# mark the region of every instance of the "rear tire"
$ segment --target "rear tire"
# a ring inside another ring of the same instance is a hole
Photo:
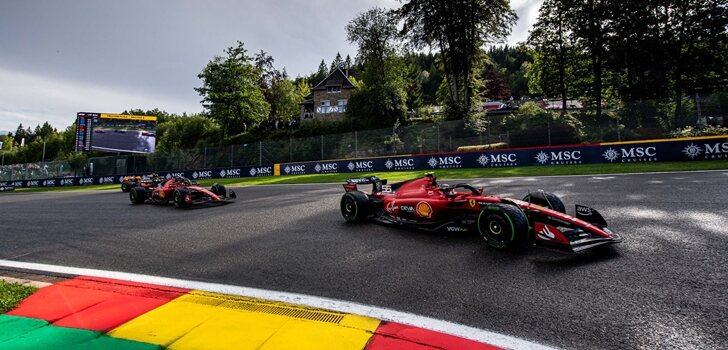
[[[132,204],[142,204],[146,201],[147,197],[147,192],[145,188],[141,187],[135,187],[130,189],[130,200]]]
[[[189,190],[185,189],[176,189],[173,194],[173,200],[175,207],[179,208],[183,208],[188,207],[188,204],[185,200],[185,196],[189,196],[191,195]]]
[[[214,184],[213,184],[211,188],[211,192],[223,198],[227,197],[227,194],[225,186],[221,184],[216,183]]]
[[[348,192],[343,195],[340,203],[340,207],[342,215],[346,220],[348,222],[360,223],[366,220],[369,216],[371,212],[371,208],[370,201],[367,195],[359,191],[352,192]]]
[[[557,211],[562,213],[566,213],[565,207],[563,203],[558,196],[552,193],[546,192],[542,190],[537,191],[539,192],[529,194],[522,200],[528,202],[538,205]]]
[[[530,244],[529,234],[530,228],[527,217],[516,205],[497,204],[489,204],[482,210],[478,216],[476,224],[479,233],[485,239],[489,246],[498,249],[521,250],[527,248]]]

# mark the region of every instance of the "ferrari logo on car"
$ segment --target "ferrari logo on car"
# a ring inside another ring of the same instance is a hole
[[[468,202],[471,208],[475,208],[477,204],[475,199],[469,199],[469,201]]]
[[[426,202],[422,201],[416,205],[416,213],[420,216],[426,218],[431,218],[433,210],[430,204]]]

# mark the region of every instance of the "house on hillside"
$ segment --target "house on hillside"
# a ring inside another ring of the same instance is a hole
[[[303,102],[299,104],[301,108],[301,119],[311,118],[332,119],[338,119],[343,117],[348,101],[356,88],[349,79],[347,75],[340,69],[336,69],[319,83],[311,89],[311,93],[305,97]]]

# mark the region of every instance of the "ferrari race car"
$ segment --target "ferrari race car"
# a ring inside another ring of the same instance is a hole
[[[133,188],[138,186],[145,187],[156,187],[166,181],[165,177],[157,175],[156,173],[151,173],[146,175],[140,176],[126,176],[122,179],[121,188],[122,192],[129,192]]]
[[[173,177],[160,186],[156,187],[146,187],[138,186],[131,189],[130,194],[130,200],[132,204],[141,204],[145,203],[162,204],[167,204],[171,202],[178,208],[206,205],[219,205],[231,203],[236,197],[235,192],[231,190],[227,191],[224,185],[214,183],[210,190],[200,187],[194,182],[182,177]]]
[[[447,185],[438,184],[434,175],[428,173],[425,177],[389,185],[386,180],[375,177],[350,179],[343,185],[346,192],[339,203],[342,216],[349,222],[362,222],[369,220],[386,224],[410,227],[429,231],[452,232],[464,232],[477,231],[491,247],[502,249],[523,249],[535,244],[569,252],[577,252],[599,246],[621,242],[621,236],[607,228],[607,223],[595,209],[576,204],[576,217],[566,215],[563,202],[555,195],[541,190],[529,194],[520,200],[484,194],[482,189],[466,184]],[[368,194],[359,190],[357,185],[372,184],[372,191]]]

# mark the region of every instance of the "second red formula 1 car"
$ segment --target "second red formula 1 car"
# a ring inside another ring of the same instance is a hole
[[[130,192],[130,200],[132,204],[154,203],[155,204],[167,204],[171,202],[178,208],[206,205],[218,205],[231,203],[231,200],[236,198],[235,192],[231,190],[227,191],[223,185],[219,184],[214,184],[210,190],[200,187],[194,182],[186,178],[180,177],[174,177],[155,187],[144,187],[140,186],[132,188]]]
[[[513,199],[484,194],[483,190],[467,184],[445,185],[438,184],[434,175],[428,173],[425,177],[390,185],[376,177],[349,179],[344,186],[345,192],[339,206],[346,221],[357,222],[372,220],[382,223],[405,226],[432,231],[459,232],[477,231],[493,248],[508,249],[522,249],[535,244],[570,252],[577,252],[603,245],[621,242],[620,235],[607,228],[606,222],[596,210],[576,204],[576,218],[565,214],[565,208],[558,196],[542,191],[531,193],[522,200]],[[370,194],[359,191],[357,185],[372,184],[372,190]]]

